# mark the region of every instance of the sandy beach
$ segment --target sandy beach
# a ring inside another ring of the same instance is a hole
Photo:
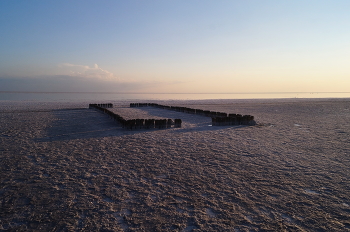
[[[62,103],[28,103],[0,100],[0,231],[236,231],[350,231],[350,99],[280,99],[276,100],[225,100],[163,101],[159,103],[230,113],[255,115],[257,126],[211,126],[211,118],[149,107],[131,109],[126,102],[114,102],[112,110],[130,118],[139,116],[157,118],[182,118],[182,127],[159,130],[127,130],[104,114],[94,109],[88,109],[88,102]]]

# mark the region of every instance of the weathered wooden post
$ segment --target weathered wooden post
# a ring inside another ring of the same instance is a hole
[[[180,119],[175,119],[175,123],[174,127],[177,128],[181,128],[182,120]]]
[[[171,127],[173,124],[174,123],[172,119],[167,119],[167,128],[171,128]]]

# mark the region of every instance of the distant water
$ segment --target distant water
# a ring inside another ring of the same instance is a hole
[[[232,93],[214,94],[210,93],[194,94],[166,94],[160,93],[150,94],[114,93],[97,93],[75,92],[64,93],[52,92],[0,92],[0,101],[39,101],[43,102],[50,101],[64,102],[85,101],[89,101],[93,102],[98,101],[111,101],[142,100],[194,100],[217,99],[269,99],[292,98],[350,98],[350,92],[341,92],[343,93],[335,92],[322,93],[312,92],[308,93],[304,92],[272,93]]]

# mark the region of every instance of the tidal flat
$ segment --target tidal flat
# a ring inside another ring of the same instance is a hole
[[[129,118],[141,116],[145,118],[182,118],[182,128],[126,130],[106,115],[94,109],[88,109],[88,102],[60,103],[30,103],[10,101],[0,101],[0,231],[237,231],[350,231],[350,99],[275,99],[271,100],[229,100],[161,101],[165,104],[232,113],[254,115],[257,126],[211,126],[211,118],[149,107],[131,109],[126,102],[113,102],[113,110]]]

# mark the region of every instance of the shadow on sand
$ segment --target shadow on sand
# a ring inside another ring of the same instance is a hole
[[[46,129],[45,135],[41,138],[35,139],[35,142],[45,142],[69,140],[98,138],[109,137],[117,137],[149,132],[154,133],[161,131],[166,131],[170,133],[178,133],[220,130],[230,128],[240,128],[246,126],[234,126],[236,127],[229,126],[215,127],[211,126],[211,119],[207,117],[171,111],[149,107],[145,107],[141,109],[146,112],[151,116],[174,119],[175,118],[181,118],[183,123],[181,128],[157,129],[149,129],[129,130],[122,128],[122,125],[113,120],[107,115],[91,109],[61,109],[52,111],[54,117],[54,121]]]

